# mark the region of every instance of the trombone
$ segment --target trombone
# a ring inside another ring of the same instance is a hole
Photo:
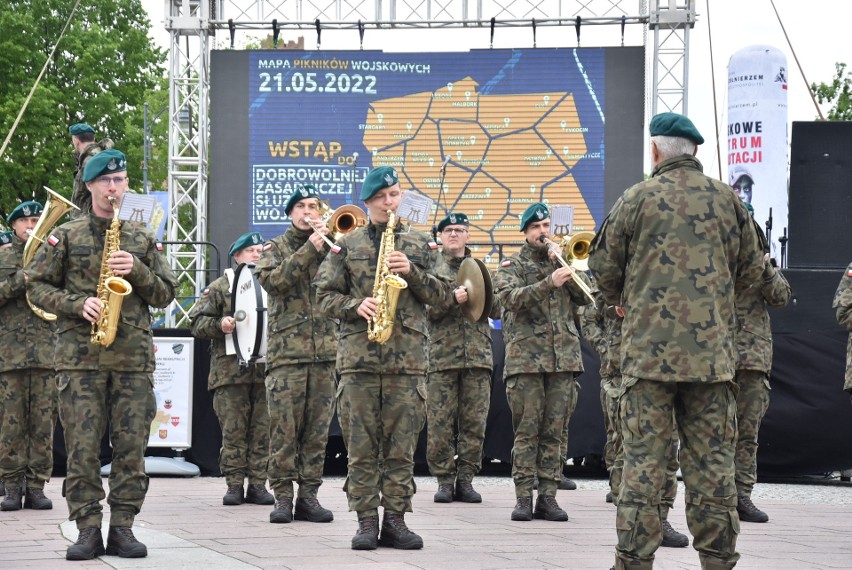
[[[365,226],[367,222],[366,214],[357,206],[350,204],[346,204],[333,211],[326,201],[320,201],[319,209],[321,213],[321,218],[322,222],[337,241],[341,236],[351,232],[359,227]],[[324,241],[335,252],[339,252],[341,248],[325,235],[321,233],[318,227],[310,217],[306,216],[304,220]]]
[[[586,240],[585,234],[595,235],[590,232],[583,232],[570,239],[578,239],[573,243],[569,240],[567,245],[563,239],[563,243],[567,246],[564,254],[560,252],[558,247],[550,240],[546,236],[542,235],[538,240],[546,245],[547,249],[553,252],[555,258],[561,266],[567,268],[571,273],[574,281],[582,291],[587,299],[592,303],[596,303],[588,285],[578,276],[577,272],[579,268],[573,265],[574,260],[583,260],[587,258],[589,254],[589,247],[591,239]]]

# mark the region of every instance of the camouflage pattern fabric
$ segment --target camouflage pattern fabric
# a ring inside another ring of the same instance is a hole
[[[835,294],[832,306],[836,312],[836,318],[839,325],[852,332],[852,263],[849,264],[840,282]],[[850,334],[847,346],[846,370],[845,377],[844,390],[852,396],[852,334]]]
[[[736,474],[735,478],[738,496],[750,496],[757,479],[757,462],[758,436],[760,424],[768,409],[770,401],[770,395],[769,374],[756,370],[738,370],[734,381],[738,387],[737,400],[737,410],[738,432],[735,460],[736,464]]]
[[[26,303],[26,285],[21,264],[25,242],[13,235],[11,247],[0,250],[0,403],[0,478],[10,487],[22,487],[24,483],[30,488],[42,488],[50,477],[53,464],[52,440],[57,412],[52,350],[53,324],[37,316]]]
[[[82,179],[85,166],[90,159],[101,151],[113,148],[114,144],[110,138],[105,138],[100,141],[89,143],[80,153],[74,152],[76,163],[74,173],[73,190],[71,199],[72,203],[79,207],[80,211],[72,210],[69,215],[74,218],[91,213],[91,195]]]

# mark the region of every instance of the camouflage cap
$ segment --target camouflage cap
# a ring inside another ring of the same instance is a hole
[[[549,217],[549,211],[546,205],[542,203],[535,203],[528,207],[523,214],[521,218],[521,227],[520,231],[524,232],[530,224],[536,221],[540,221]]]
[[[469,220],[466,214],[460,212],[458,213],[452,213],[447,216],[440,221],[437,227],[438,232],[443,231],[444,228],[449,225],[460,225],[469,226]]]
[[[285,214],[289,216],[296,203],[304,199],[311,198],[319,198],[319,193],[314,185],[306,184],[297,188],[290,196],[285,205]]]
[[[14,208],[7,218],[7,222],[10,224],[17,219],[27,217],[36,217],[40,216],[43,210],[43,206],[41,203],[34,201],[28,201],[20,204]]]
[[[390,167],[379,167],[371,170],[367,175],[362,185],[360,196],[360,201],[366,201],[373,197],[377,192],[384,188],[392,186],[399,182],[398,174],[394,168]]]
[[[12,239],[13,233],[12,231],[0,231],[0,245],[4,245],[12,243]]]
[[[69,133],[73,136],[79,135],[85,133],[90,133],[95,134],[95,130],[89,125],[85,123],[77,123],[69,126]]]
[[[250,246],[263,244],[263,236],[258,232],[250,232],[240,236],[231,246],[228,254],[232,256],[240,250]]]
[[[127,163],[125,155],[121,151],[114,149],[107,149],[96,154],[85,164],[82,180],[85,182],[89,182],[102,175],[117,172],[127,171]]]
[[[740,165],[736,165],[730,170],[729,177],[729,185],[732,186],[736,185],[742,178],[747,178],[749,184],[754,184],[754,179],[748,169]]]
[[[699,132],[690,119],[683,115],[669,112],[656,114],[651,120],[649,126],[649,131],[651,136],[668,136],[688,139],[698,145],[704,144],[704,139]]]

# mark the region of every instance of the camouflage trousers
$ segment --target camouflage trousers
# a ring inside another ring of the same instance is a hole
[[[266,384],[270,423],[270,446],[268,475],[274,495],[293,498],[294,494],[294,482],[299,484],[298,494],[299,498],[315,498],[321,484],[329,429],[333,410],[335,386],[335,363],[331,361],[309,364],[278,367],[267,374]]]
[[[262,382],[255,382],[220,386],[214,390],[213,407],[220,424],[222,433],[222,445],[219,457],[219,468],[228,485],[242,485],[247,477],[249,484],[265,484],[267,477],[267,466],[269,454],[269,432],[270,426],[265,387]]]
[[[357,373],[341,374],[338,392],[338,411],[348,454],[348,474],[344,489],[347,493],[350,511],[356,511],[360,517],[377,515],[379,505],[389,512],[412,512],[412,498],[416,491],[413,475],[415,448],[426,417],[425,406],[426,394],[425,377],[420,375],[388,375]]]
[[[539,495],[555,495],[562,472],[561,451],[565,437],[568,411],[574,409],[578,391],[573,372],[558,372],[554,373],[512,375],[506,378],[507,399],[511,410],[514,434],[514,443],[512,451],[512,473],[517,498],[531,496],[535,476],[539,479]]]
[[[560,464],[563,468],[567,464],[568,456],[569,433],[570,421],[576,406],[578,400],[580,387],[577,382],[573,382],[574,389],[568,400],[566,413],[564,421],[563,436],[560,451]]]
[[[768,409],[770,390],[768,375],[763,372],[754,370],[738,370],[734,379],[739,389],[737,396],[737,414],[738,434],[735,459],[736,465],[736,486],[738,495],[750,497],[757,478],[757,463],[758,435],[760,424]]]
[[[481,468],[487,417],[490,405],[491,389],[491,372],[485,368],[448,370],[429,373],[427,383],[427,461],[431,474],[437,478],[439,484],[454,484],[456,480],[471,481]],[[456,432],[458,437],[456,446]]]
[[[0,458],[0,480],[4,480],[7,487],[22,487],[25,482],[28,488],[43,488],[50,477],[53,465],[53,435],[57,414],[57,398],[54,370],[31,368],[0,372]]]
[[[680,451],[681,468],[686,489],[686,519],[703,569],[733,568],[739,558],[735,549],[739,526],[734,469],[734,454],[736,442],[736,386],[732,383],[664,383],[625,376],[619,406],[619,417],[623,441],[624,466],[618,501],[616,525],[618,539],[615,568],[652,568],[655,552],[662,542],[661,498],[674,432],[678,431],[683,446]]]
[[[103,434],[109,425],[109,436],[113,451],[109,483],[110,524],[114,526],[131,526],[143,503],[148,489],[148,480],[144,468],[144,456],[150,433],[150,427],[156,412],[156,402],[153,390],[153,374],[144,372],[119,372],[72,370],[59,372],[56,377],[59,394],[59,416],[63,425],[68,457],[65,490],[70,520],[75,520],[78,528],[100,527],[102,520],[102,501],[105,495],[101,478],[99,457]]]

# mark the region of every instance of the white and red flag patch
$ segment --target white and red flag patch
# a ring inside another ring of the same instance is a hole
[[[506,259],[501,262],[501,266],[503,267],[507,267],[511,265],[511,261],[510,259]]]
[[[60,240],[55,236],[51,234],[47,239],[48,244],[55,247],[59,242]]]
[[[434,250],[438,248],[438,246],[437,242],[433,241],[429,241],[428,244],[430,248],[430,249]]]
[[[330,249],[331,252],[336,254],[340,253],[341,249],[342,249],[341,246],[337,245],[338,244],[333,244]]]
[[[851,268],[848,272],[847,270],[847,275],[848,277],[852,277],[852,270]]]
[[[272,243],[268,242],[267,243],[263,245],[262,250],[263,252],[267,251],[272,248]]]
[[[202,293],[204,295],[208,295],[209,293],[209,288],[205,288]]]
[[[158,241],[157,243],[156,241],[156,247],[157,251],[163,251],[163,247],[162,243]]]

